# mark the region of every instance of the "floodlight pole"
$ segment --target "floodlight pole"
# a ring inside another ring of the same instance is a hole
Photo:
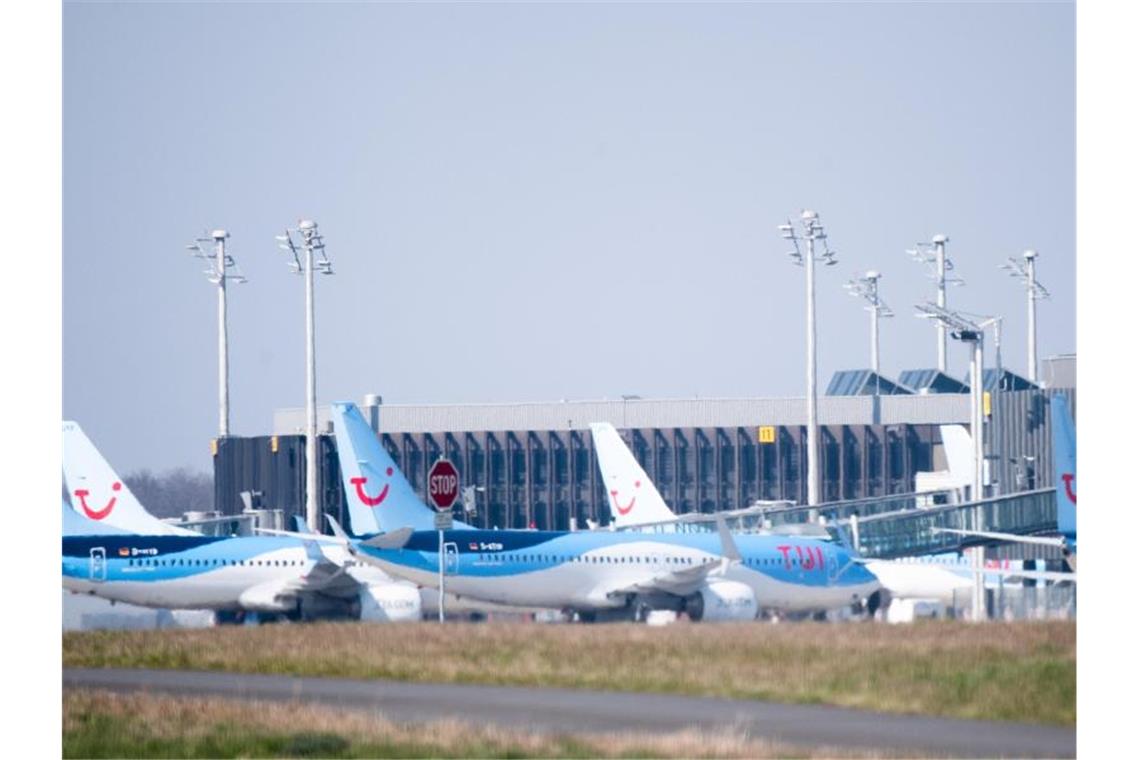
[[[880,371],[879,336],[879,312],[877,305],[873,305],[870,310],[871,316],[871,364],[872,370],[877,376]],[[877,293],[875,297],[877,299]]]
[[[984,390],[982,386],[984,331],[974,332],[973,349],[970,366],[971,412],[971,427],[974,446],[974,469],[972,502],[980,502],[984,497],[984,485],[983,410]],[[972,597],[972,617],[974,621],[982,621],[986,618],[984,577],[982,571],[984,567],[984,547],[978,546],[967,551],[970,558],[974,581]]]
[[[917,306],[921,317],[937,319],[941,324],[954,329],[953,337],[964,342],[974,343],[970,364],[971,436],[974,446],[974,470],[970,501],[976,503],[984,500],[984,390],[982,386],[984,353],[984,327],[940,306],[928,303]],[[966,555],[970,557],[974,578],[974,586],[972,598],[973,618],[977,622],[986,618],[983,571],[984,565],[984,547],[966,549]]]
[[[1037,379],[1036,312],[1037,288],[1035,273],[1035,263],[1038,253],[1031,249],[1025,251],[1023,255],[1026,260],[1027,268],[1028,334],[1028,379],[1036,385]]]
[[[316,416],[315,328],[314,289],[313,240],[317,226],[315,222],[304,220],[298,224],[304,242],[305,256],[304,266],[306,311],[306,517],[309,529],[315,532],[320,531],[318,488]]]
[[[219,383],[219,439],[229,436],[228,366],[228,348],[226,266],[225,241],[229,235],[226,230],[213,230],[211,235],[215,243],[216,253],[216,269],[219,274],[218,281],[218,361]]]
[[[807,254],[805,263],[806,277],[807,317],[807,366],[806,371],[807,401],[808,477],[808,506],[814,506],[819,503],[819,479],[818,456],[819,451],[817,409],[817,372],[815,308],[815,283],[814,268],[815,260],[813,236],[810,232],[807,236]],[[815,218],[814,212],[804,211],[804,219]]]
[[[871,315],[871,369],[878,375],[880,368],[879,333],[879,318],[892,317],[893,313],[880,296],[879,284],[882,274],[872,269],[864,275],[850,281],[844,286],[852,296],[862,296],[869,304],[867,308]]]
[[[971,425],[974,432],[973,438],[975,458],[974,487],[973,501],[979,501],[985,498],[984,487],[984,452],[983,441],[984,414],[983,361],[984,332],[978,332],[976,338],[973,342],[973,352],[970,369],[971,373],[972,421]]]
[[[1030,249],[1023,252],[1024,264],[1012,257],[998,268],[1009,270],[1011,275],[1022,280],[1026,288],[1027,299],[1028,325],[1028,349],[1027,353],[1028,375],[1029,380],[1036,384],[1038,375],[1036,331],[1036,300],[1050,297],[1048,290],[1036,280],[1035,266],[1038,255],[1037,251]]]
[[[803,264],[805,268],[806,290],[807,342],[806,373],[807,398],[808,494],[808,506],[814,506],[819,503],[819,437],[817,413],[816,329],[815,318],[815,264],[816,260],[815,243],[818,239],[824,241],[823,259],[828,266],[838,263],[826,242],[826,235],[816,213],[805,209],[801,214],[801,221],[804,231],[803,237],[806,241],[806,263],[798,247],[799,238],[791,221],[779,226],[784,238],[793,242],[796,250],[789,254],[797,264]]]
[[[218,286],[218,327],[219,439],[229,436],[228,359],[227,282],[231,279],[240,284],[247,280],[238,270],[236,262],[226,251],[226,244],[229,234],[226,230],[216,229],[206,235],[196,238],[194,242],[186,246],[194,256],[207,264],[208,268],[205,272],[209,282]],[[213,251],[208,251],[204,246],[213,243]]]
[[[946,264],[945,245],[949,238],[943,234],[938,234],[933,237],[932,241],[934,245],[936,258],[937,305],[941,308],[946,309]],[[938,368],[940,372],[947,373],[947,326],[940,320],[937,325],[938,361]]]
[[[993,323],[994,335],[995,367],[999,379],[1001,377],[1003,365],[1001,355],[1001,333],[1002,317],[996,317]]]

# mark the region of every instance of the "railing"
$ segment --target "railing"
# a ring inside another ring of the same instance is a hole
[[[1009,583],[987,584],[986,595],[987,620],[1022,620],[1075,619],[1077,607],[1077,589],[1074,583],[1051,583],[1030,587],[1018,582]],[[945,611],[948,616],[969,620],[972,606],[971,590],[958,590],[953,593],[951,604]]]

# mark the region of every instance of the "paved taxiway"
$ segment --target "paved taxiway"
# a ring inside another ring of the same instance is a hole
[[[690,727],[708,730],[728,728],[747,732],[751,737],[798,745],[848,747],[967,757],[1075,757],[1075,731],[1069,728],[888,714],[816,705],[792,705],[743,700],[565,689],[417,683],[206,672],[115,669],[64,669],[63,686],[129,691],[147,690],[178,695],[273,700],[296,700],[358,710],[376,710],[397,721],[423,721],[447,718],[532,730],[564,733],[630,731],[672,731]]]

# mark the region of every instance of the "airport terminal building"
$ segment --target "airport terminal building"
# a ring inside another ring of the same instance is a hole
[[[605,420],[617,427],[667,501],[678,512],[711,512],[746,507],[758,501],[807,502],[806,409],[804,398],[694,399],[659,400],[624,397],[616,400],[497,404],[383,405],[378,396],[368,396],[359,406],[415,489],[423,496],[428,469],[439,456],[447,456],[459,469],[462,486],[478,486],[474,515],[463,518],[481,527],[559,529],[609,522],[609,506],[593,450],[589,424]],[[822,500],[835,501],[914,492],[916,473],[945,469],[939,425],[970,423],[970,390],[958,381],[931,370],[916,370],[892,381],[865,370],[837,373],[819,401]],[[1044,388],[1006,372],[987,374],[986,441],[989,496],[1050,487],[1053,482],[1049,403],[1050,394],[1064,392],[1075,406],[1075,357],[1062,357],[1069,363],[1046,367]],[[228,516],[242,512],[242,492],[252,492],[253,506],[304,515],[304,409],[283,409],[274,414],[273,435],[219,439],[215,448],[215,509]],[[344,518],[344,495],[327,406],[318,409],[320,502],[322,511]]]

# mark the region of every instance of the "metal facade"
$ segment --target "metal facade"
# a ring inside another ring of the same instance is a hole
[[[806,406],[804,398],[748,398],[744,399],[628,399],[499,404],[399,405],[387,404],[379,407],[379,428],[388,433],[429,433],[525,430],[587,431],[591,422],[609,422],[619,429],[725,427],[748,425],[805,426]],[[920,398],[912,396],[856,396],[819,398],[819,423],[825,425],[913,424],[969,423],[969,400],[967,396],[933,395]],[[284,409],[275,411],[273,433],[294,434],[304,432],[304,409]],[[331,432],[328,406],[318,408],[318,430]],[[366,419],[370,410],[362,407]]]
[[[481,527],[567,529],[573,517],[580,528],[589,520],[608,524],[609,511],[588,428],[589,422],[609,420],[618,428],[667,501],[677,512],[708,512],[746,507],[758,500],[806,501],[806,434],[803,399],[693,400],[638,400],[487,405],[380,406],[378,420],[383,442],[421,497],[433,459],[446,454],[460,470],[462,485],[481,485],[474,522]],[[915,472],[935,469],[940,423],[966,423],[969,412],[968,396],[944,395],[820,398],[822,498],[826,502],[913,492]],[[304,509],[304,437],[296,434],[220,439],[215,464],[216,509],[228,514],[240,512],[242,490],[261,491],[261,506],[301,515]],[[1047,394],[1039,390],[996,394],[987,432],[994,454],[995,495],[1053,485]],[[321,509],[343,518],[344,498],[332,435],[321,435]],[[276,429],[293,430],[294,411],[286,410],[275,414]],[[759,427],[774,427],[772,443],[759,442]],[[320,409],[321,431],[327,433],[327,409]]]

